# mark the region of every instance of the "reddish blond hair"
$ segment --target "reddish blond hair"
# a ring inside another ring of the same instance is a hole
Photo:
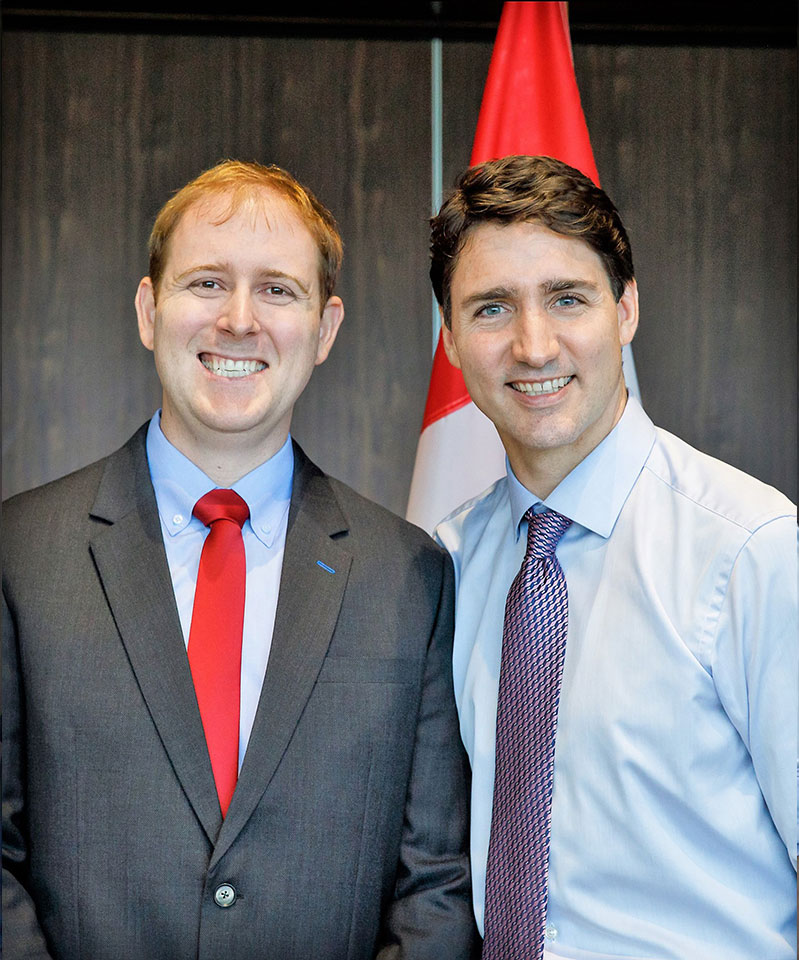
[[[156,296],[162,278],[168,254],[169,241],[182,216],[195,204],[213,197],[230,196],[230,208],[222,222],[237,212],[242,205],[263,190],[269,190],[289,202],[312,235],[317,245],[320,261],[319,275],[322,307],[327,302],[335,287],[343,256],[342,243],[334,217],[316,198],[310,190],[303,186],[286,171],[278,166],[232,160],[225,160],[202,173],[175,193],[164,205],[157,215],[149,240],[149,274]]]

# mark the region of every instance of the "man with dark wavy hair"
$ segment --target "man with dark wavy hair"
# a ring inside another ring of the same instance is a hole
[[[468,960],[473,939],[466,837],[466,763],[458,737],[451,676],[453,582],[450,558],[424,534],[320,471],[290,439],[293,406],[335,340],[344,309],[334,290],[343,248],[332,215],[288,173],[274,166],[226,161],[184,186],[160,211],[150,240],[150,273],[139,284],[136,300],[140,339],[153,354],[163,390],[162,407],[120,451],[77,473],[10,500],[4,507],[3,627],[4,633],[3,917],[5,957],[72,960]]]
[[[478,407],[494,422],[507,453],[507,476],[444,520],[436,534],[455,562],[457,588],[454,675],[461,731],[473,768],[471,840],[475,912],[484,940],[483,960],[646,958],[650,960],[790,960],[795,954],[797,635],[795,508],[782,494],[655,427],[625,387],[621,350],[635,335],[640,310],[629,241],[617,211],[605,193],[575,169],[547,157],[508,157],[467,169],[432,224],[432,281],[442,314],[444,347]]]

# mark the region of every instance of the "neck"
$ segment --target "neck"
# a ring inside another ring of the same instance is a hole
[[[271,458],[280,448],[282,444],[265,456],[257,454],[232,460],[222,449],[211,450],[205,455],[190,454],[184,450],[180,450],[213,481],[218,487],[229,488],[244,476]]]
[[[583,458],[576,459],[556,456],[554,451],[534,454],[528,451],[528,456],[512,455],[508,453],[509,462],[515,476],[524,487],[542,500],[546,499],[560,483]]]
[[[545,500],[567,475],[604,440],[614,428],[622,416],[627,400],[627,391],[622,384],[622,391],[612,417],[603,427],[600,420],[595,427],[586,431],[574,442],[548,448],[525,447],[513,443],[500,434],[515,476],[529,490]]]
[[[254,442],[252,436],[246,433],[231,433],[215,432],[207,439],[185,434],[170,428],[170,422],[165,423],[162,415],[161,428],[167,440],[211,479],[219,487],[229,488],[241,478],[274,456],[282,447],[288,437],[288,423],[279,431],[273,431],[260,443]]]

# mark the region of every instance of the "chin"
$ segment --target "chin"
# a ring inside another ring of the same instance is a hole
[[[565,423],[558,423],[541,422],[534,424],[516,424],[516,430],[512,427],[507,430],[507,435],[518,445],[525,448],[543,450],[572,445],[578,441],[581,434],[580,429],[573,422]]]

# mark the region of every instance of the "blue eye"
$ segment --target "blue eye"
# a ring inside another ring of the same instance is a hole
[[[554,304],[567,307],[578,305],[582,302],[577,296],[570,294],[563,294],[557,298]]]
[[[477,314],[484,316],[492,317],[500,315],[504,309],[502,305],[497,303],[489,303],[480,308]]]

